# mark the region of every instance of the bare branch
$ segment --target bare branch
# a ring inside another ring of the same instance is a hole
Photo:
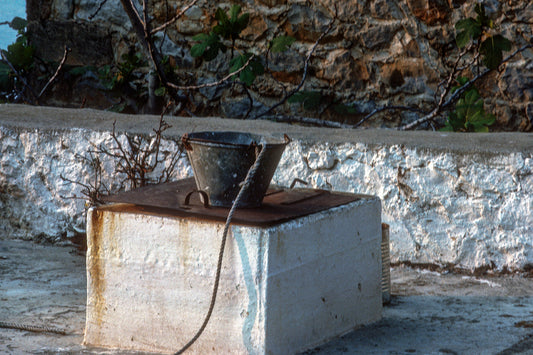
[[[63,57],[54,74],[49,80],[38,95],[37,100],[39,100],[46,91],[51,84],[55,81],[60,71],[63,67],[66,61],[69,51],[70,53],[70,47],[69,49],[66,45],[64,48],[64,53]]]
[[[483,72],[477,75],[462,86],[457,90],[454,93],[451,97],[444,102],[443,103],[444,99],[441,95],[441,99],[438,105],[428,114],[410,123],[405,125],[398,128],[400,130],[408,130],[413,128],[425,122],[432,120],[436,117],[446,108],[452,104],[459,99],[462,94],[468,89],[478,80],[484,77],[495,69],[485,69]],[[518,54],[529,48],[533,48],[533,44],[529,44],[518,49],[510,55],[503,60],[500,64],[501,65],[509,61]]]
[[[299,91],[300,91],[304,84],[308,74],[309,63],[312,56],[317,47],[320,42],[332,29],[333,25],[337,18],[336,19],[336,15],[329,23],[327,28],[319,37],[315,42],[308,54],[305,60],[304,67],[304,72],[301,80],[297,87],[284,96],[282,99],[265,111],[252,118],[255,119],[262,117],[271,113],[275,109],[280,106],[284,104],[288,99]]]
[[[315,118],[298,116],[276,115],[277,116],[268,117],[277,122],[290,123],[295,123],[311,125],[316,127],[339,128],[355,128],[354,126],[338,122],[323,120],[319,118]]]
[[[166,85],[176,90],[196,90],[204,88],[219,86],[229,80],[234,76],[237,75],[245,69],[246,69],[256,55],[252,54],[241,68],[234,72],[230,73],[221,79],[217,81],[200,85],[192,86],[179,86],[169,82]]]
[[[439,100],[437,106],[441,106],[444,100],[449,93],[456,78],[458,72],[462,71],[463,69],[458,67],[461,60],[468,52],[472,48],[472,44],[471,44],[461,52],[453,64],[452,68],[447,77],[445,81],[439,83],[438,87],[444,86],[444,88],[440,95]],[[475,61],[479,54],[477,54],[474,58],[468,65],[469,68]],[[436,101],[436,93],[434,99]]]
[[[193,1],[183,8],[181,11],[177,12],[175,16],[171,19],[159,26],[151,30],[151,35],[153,35],[158,32],[162,30],[163,30],[183,16],[183,14],[187,11],[199,1],[197,0],[193,0]]]
[[[23,76],[19,74],[19,73],[12,64],[7,58],[4,53],[4,51],[0,50],[0,54],[2,58],[8,65],[13,72],[14,72],[15,76],[19,78],[23,84],[30,92],[33,96],[34,98],[38,98],[34,90],[27,82]],[[26,98],[29,103],[33,105],[36,103],[32,100],[28,98]]]
[[[377,108],[372,111],[355,124],[354,123],[353,128],[357,128],[358,127],[363,123],[375,115],[384,111],[395,110],[399,110],[417,112],[425,114],[427,113],[418,108],[405,106],[389,105],[391,106],[386,106],[379,108]]]
[[[107,1],[108,0],[102,0],[99,5],[96,11],[87,18],[90,20],[92,20],[100,11]]]
[[[60,177],[63,181],[81,186],[82,188],[81,192],[86,198],[90,206],[98,205],[103,203],[102,197],[110,192],[109,188],[103,183],[101,179],[102,175],[102,165],[100,160],[98,156],[93,155],[93,151],[89,151],[89,157],[83,156],[76,154],[77,158],[88,162],[93,169],[94,175],[94,182],[92,183],[85,184],[78,181],[75,181],[65,177],[60,173]],[[68,198],[77,199],[81,199],[75,195],[74,197],[66,197]]]

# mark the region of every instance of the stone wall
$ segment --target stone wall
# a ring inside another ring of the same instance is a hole
[[[533,263],[533,134],[519,133],[468,134],[428,132],[402,132],[386,130],[323,130],[262,121],[245,121],[215,118],[187,118],[167,117],[172,127],[161,152],[168,155],[176,149],[175,142],[183,133],[202,130],[235,130],[263,134],[288,134],[293,140],[285,151],[273,180],[277,184],[288,187],[296,177],[310,182],[310,187],[376,195],[382,200],[382,221],[391,225],[391,261],[448,265],[469,269],[484,268],[500,270],[528,269]],[[0,105],[0,238],[17,238],[61,240],[85,231],[85,201],[71,197],[81,196],[81,186],[66,182],[62,176],[88,185],[94,178],[91,169],[80,157],[86,156],[91,144],[110,143],[110,129],[116,119],[118,132],[148,135],[158,120],[158,116],[142,116],[121,115],[92,110],[73,110],[13,105]],[[187,159],[182,159],[176,168],[174,179],[192,175]],[[103,178],[108,185],[120,178],[113,174],[113,163],[107,160]]]
[[[323,93],[323,101],[319,111],[307,111],[297,104],[285,104],[286,112],[352,123],[374,108],[389,104],[420,107],[426,110],[434,103],[438,84],[447,76],[443,62],[452,60],[458,52],[454,42],[454,24],[460,19],[475,15],[473,9],[475,2],[460,0],[336,0],[249,0],[235,2],[251,15],[250,25],[238,42],[239,47],[260,53],[274,36],[286,34],[298,39],[289,51],[269,58],[273,76],[266,76],[256,82],[251,93],[254,99],[253,112],[259,112],[278,100],[283,92],[282,85],[292,89],[301,79],[305,57],[316,40],[326,29],[337,8],[338,19],[329,33],[321,41],[310,62],[309,76],[303,89]],[[73,49],[68,62],[77,65],[100,65],[120,58],[134,47],[135,36],[119,1],[85,0],[28,0],[29,29],[38,53],[43,59],[60,61],[65,43]],[[502,130],[531,130],[533,118],[533,52],[529,50],[517,56],[509,63],[479,82],[488,110],[498,116],[497,127]],[[181,84],[206,83],[227,74],[229,58],[222,55],[213,62],[202,64],[189,55],[193,35],[209,31],[215,21],[213,16],[217,7],[228,9],[232,2],[210,2],[201,0],[158,39],[162,49],[179,68],[183,75]],[[529,43],[533,35],[533,4],[529,1],[508,1],[482,0],[498,29],[513,42],[512,51]],[[212,89],[193,93],[198,114],[240,117],[248,110],[249,98],[239,89]],[[154,1],[151,14],[155,24],[161,24],[189,1]],[[417,113],[406,111],[388,115],[369,124],[375,126],[393,126],[414,119]],[[91,96],[90,89],[68,97],[70,106],[78,107],[82,104],[103,107],[108,104]],[[352,114],[341,114],[333,109],[335,101],[350,104],[356,111]]]

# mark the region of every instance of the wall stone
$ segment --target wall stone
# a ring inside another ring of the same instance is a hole
[[[458,51],[454,47],[454,25],[459,19],[474,15],[474,3],[462,0],[366,0],[316,1],[286,0],[258,0],[238,3],[250,14],[251,24],[238,44],[244,48],[251,48],[257,52],[265,49],[268,42],[274,35],[287,34],[296,37],[297,41],[289,52],[278,57],[279,69],[274,69],[275,77],[290,88],[297,84],[303,72],[303,61],[314,42],[326,28],[336,11],[338,18],[333,29],[320,43],[310,64],[309,77],[303,89],[334,94],[336,101],[354,105],[366,99],[370,106],[397,105],[418,105],[427,110],[434,101],[430,100],[446,75],[443,61],[452,60]],[[73,49],[72,62],[76,64],[98,64],[111,60],[120,61],[121,55],[136,47],[135,36],[119,1],[105,1],[98,12],[101,0],[29,0],[28,5],[28,17],[31,23],[30,32],[40,56],[47,60],[58,60],[66,41]],[[528,50],[500,69],[501,82],[480,82],[487,105],[497,113],[507,112],[498,122],[500,130],[528,130],[526,110],[531,98],[533,52]],[[181,63],[193,44],[192,38],[195,34],[208,31],[214,23],[213,16],[217,7],[228,9],[232,3],[199,1],[186,15],[166,32],[164,52],[172,56],[174,62]],[[527,1],[496,1],[482,0],[498,28],[513,41],[513,50],[528,44],[533,34],[533,6]],[[178,67],[185,72],[193,71],[194,77],[214,80],[220,78],[227,66],[195,63]],[[264,79],[252,88],[252,96],[267,106],[276,100],[270,94],[283,92],[278,83]],[[158,25],[188,3],[184,1],[155,1],[153,15]],[[409,115],[403,112],[385,120],[370,120],[368,124],[394,126],[408,119]],[[218,98],[196,104],[205,108],[204,114],[219,114],[222,102]],[[284,109],[295,114],[313,116],[319,113],[304,110],[298,105],[285,104]],[[333,116],[332,119],[344,121],[357,120],[359,116]],[[227,63],[230,58],[221,56],[217,61]]]

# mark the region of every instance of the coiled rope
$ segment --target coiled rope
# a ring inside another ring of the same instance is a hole
[[[234,201],[226,219],[226,221],[222,237],[217,266],[216,275],[209,308],[202,325],[190,341],[186,344],[177,352],[173,355],[178,355],[182,354],[198,339],[205,329],[212,314],[215,304],[220,279],[223,257],[229,227],[235,211],[239,204],[242,197],[251,184],[261,162],[266,151],[266,142],[264,137],[262,137],[261,141],[256,147],[256,160],[248,172],[246,177]],[[257,154],[257,149],[261,147],[259,154]]]

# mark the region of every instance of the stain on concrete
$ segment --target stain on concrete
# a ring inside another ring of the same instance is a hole
[[[96,324],[100,327],[102,324],[104,315],[106,310],[104,305],[106,304],[104,295],[106,286],[105,283],[104,257],[102,254],[102,237],[104,230],[104,225],[103,221],[104,217],[104,212],[97,209],[89,210],[90,225],[88,229],[89,231],[87,236],[88,240],[87,266],[88,278],[94,285],[90,288],[94,291],[89,297],[88,301],[94,304],[96,317],[95,318]]]

